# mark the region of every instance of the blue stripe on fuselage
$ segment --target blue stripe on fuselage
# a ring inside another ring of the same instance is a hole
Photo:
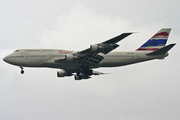
[[[165,46],[165,45],[167,41],[167,39],[150,39],[150,40],[146,42],[146,43],[141,46],[142,47],[155,46]]]

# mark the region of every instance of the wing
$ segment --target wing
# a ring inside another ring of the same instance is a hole
[[[104,55],[110,52],[120,46],[117,44],[115,44],[128,36],[132,34],[133,33],[124,33],[120,35],[104,42],[98,44],[92,45],[91,44],[90,48],[84,50],[76,53],[72,55],[77,56],[78,56],[79,59],[80,57],[80,63],[83,65],[87,66],[92,65],[96,65],[100,63],[104,58]]]
[[[92,68],[96,68],[93,66],[97,66],[104,58],[104,55],[117,48],[119,45],[117,44],[115,44],[128,36],[132,34],[133,33],[124,33],[120,35],[104,42],[98,44],[92,45],[87,49],[81,51],[73,54],[66,54],[64,58],[56,60],[54,61],[56,62],[60,62],[65,60],[70,61],[74,60],[78,60],[78,67],[75,69],[64,69],[64,71],[58,72],[58,76],[61,77],[74,75],[71,73],[77,73],[74,76],[76,81],[77,80],[86,79],[90,78],[91,75],[97,75],[106,74],[97,71],[93,71]]]
[[[101,52],[105,54],[106,54],[118,47],[120,45],[115,44],[120,41],[126,37],[132,34],[133,33],[124,33],[120,35],[104,42],[97,44],[89,46],[91,47],[89,48],[79,52],[79,54],[86,54],[97,53]]]

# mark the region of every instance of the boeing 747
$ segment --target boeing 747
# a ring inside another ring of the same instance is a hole
[[[153,36],[144,44],[141,47],[134,51],[129,51],[125,52],[119,51],[112,51],[115,49],[120,46],[117,43],[133,33],[124,33],[118,36],[104,42],[97,44],[91,45],[89,46],[91,47],[81,51],[77,51],[57,49],[21,49],[17,50],[11,54],[2,59],[4,60],[4,61],[10,64],[18,66],[21,68],[21,73],[23,74],[24,72],[23,67],[45,67],[52,68],[61,69],[61,70],[57,72],[57,76],[60,77],[70,76],[74,75],[75,80],[89,79],[93,75],[98,75],[105,74],[97,71],[92,70],[100,67],[114,67],[127,65],[141,62],[156,59],[162,59],[168,56],[168,51],[176,44],[170,44],[166,46],[165,46],[169,36],[171,29],[167,28],[166,29],[162,29]]]

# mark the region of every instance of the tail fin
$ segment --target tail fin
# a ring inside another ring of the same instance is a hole
[[[144,44],[139,48],[135,51],[155,51],[165,46],[171,30],[171,28],[164,28],[162,29],[158,32],[152,37]]]

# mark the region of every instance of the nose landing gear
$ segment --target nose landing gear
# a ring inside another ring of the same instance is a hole
[[[21,74],[24,74],[23,66],[22,68],[20,65],[21,70]]]

